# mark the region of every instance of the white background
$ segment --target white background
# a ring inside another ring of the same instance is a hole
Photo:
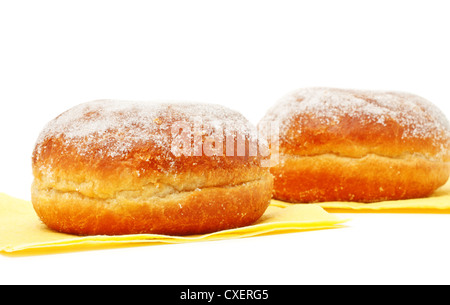
[[[103,98],[142,100],[183,100],[222,104],[239,111],[256,123],[276,100],[288,92],[301,87],[314,86],[408,91],[423,96],[436,104],[450,117],[450,1],[282,1],[233,1],[172,1],[97,1],[20,1],[0,0],[0,191],[28,200],[31,181],[30,157],[36,139],[43,126],[60,113],[82,102]],[[342,217],[351,217],[345,228],[238,240],[179,245],[144,247],[18,258],[0,256],[0,284],[79,284],[398,284],[450,284],[450,215],[418,214],[349,214]]]

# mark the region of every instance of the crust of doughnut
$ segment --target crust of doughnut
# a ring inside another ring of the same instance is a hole
[[[76,148],[62,143],[60,139],[50,138],[34,153],[33,164],[34,179],[32,201],[35,211],[45,224],[56,231],[80,235],[115,235],[149,233],[175,235],[200,234],[248,225],[257,220],[268,207],[272,195],[273,179],[268,168],[264,168],[259,165],[260,157],[230,157],[180,156],[173,165],[169,166],[170,161],[162,157],[167,151],[148,151],[156,149],[150,145],[143,147],[136,147],[133,152],[122,158],[110,158],[99,155],[78,155]],[[96,147],[92,147],[92,152],[96,151]]]
[[[402,155],[406,152],[418,153],[430,158],[441,158],[450,162],[449,148],[450,144],[444,130],[440,131],[434,130],[427,138],[401,137],[409,129],[392,119],[386,119],[383,125],[378,124],[375,117],[352,117],[344,114],[340,119],[340,123],[335,125],[321,125],[311,116],[307,112],[293,117],[290,123],[281,139],[280,151],[287,154],[309,156],[325,154],[329,152],[335,152],[341,155],[358,158],[371,154],[375,154],[395,158]]]
[[[33,176],[40,182],[41,188],[53,188],[60,191],[78,192],[85,196],[105,199],[114,197],[117,192],[141,190],[152,184],[157,188],[165,185],[172,186],[178,191],[182,191],[215,186],[234,185],[258,179],[269,170],[260,166],[261,157],[215,156],[210,157],[202,156],[183,156],[168,158],[164,156],[170,153],[170,148],[161,148],[150,144],[143,146],[134,147],[130,153],[120,157],[109,157],[101,151],[101,147],[91,146],[89,154],[80,155],[75,145],[65,143],[64,139],[50,137],[34,150],[33,159]]]
[[[49,188],[43,188],[39,181],[35,180],[32,193],[32,198],[35,210],[43,222],[50,228],[60,232],[81,235],[114,235],[150,233],[169,235],[182,235],[201,234],[249,225],[253,223],[262,216],[270,203],[273,182],[271,174],[267,174],[256,180],[247,182],[232,186],[218,186],[188,191],[177,191],[173,190],[164,195],[157,193],[152,196],[147,195],[154,192],[154,185],[140,191],[123,191],[108,199],[85,196],[78,192],[64,192]]]
[[[284,155],[280,164],[271,169],[274,176],[274,198],[290,202],[307,203],[333,201],[353,201],[366,203],[390,200],[398,200],[425,197],[430,195],[438,188],[446,183],[449,177],[450,168],[448,163],[429,160],[421,156],[415,155],[406,155],[399,158],[392,158],[372,154],[359,158],[344,157],[332,154],[310,156]]]

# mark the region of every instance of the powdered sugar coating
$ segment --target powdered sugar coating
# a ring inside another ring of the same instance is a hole
[[[167,135],[170,131],[173,123],[177,121],[200,125],[200,133],[204,135],[211,132],[215,128],[221,128],[225,137],[235,137],[239,135],[243,136],[251,142],[258,142],[257,129],[241,114],[220,105],[208,104],[174,102],[145,102],[110,100],[98,100],[79,105],[67,111],[48,123],[38,138],[36,146],[37,151],[36,155],[39,156],[41,145],[49,138],[63,138],[66,146],[75,146],[81,156],[90,152],[90,146],[101,143],[104,150],[97,153],[113,158],[126,156],[132,147],[140,143],[146,143],[170,150],[172,140]]]
[[[292,121],[298,114],[307,113],[313,117],[319,124],[330,125],[338,125],[343,117],[347,116],[377,123],[384,126],[387,119],[395,120],[405,127],[401,137],[424,138],[435,138],[439,140],[450,137],[450,126],[446,117],[439,108],[427,100],[419,96],[407,93],[399,92],[366,91],[360,90],[353,90],[330,88],[314,87],[297,90],[287,95],[269,110],[259,125],[261,132],[267,135],[266,122],[274,121],[279,124],[281,133],[288,128]],[[301,129],[296,132],[301,133]]]

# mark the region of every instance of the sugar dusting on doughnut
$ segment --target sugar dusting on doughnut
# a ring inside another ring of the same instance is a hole
[[[191,103],[146,102],[111,100],[99,100],[79,105],[62,114],[46,126],[37,141],[37,147],[50,137],[63,137],[67,145],[78,147],[78,153],[82,155],[89,152],[93,143],[103,143],[104,150],[108,157],[123,157],[127,155],[131,147],[139,143],[151,143],[161,148],[170,147],[171,143],[166,133],[170,131],[171,125],[177,120],[191,124],[202,124],[195,127],[200,127],[199,133],[204,134],[210,133],[215,128],[223,129],[224,137],[236,137],[237,134],[244,135],[249,141],[254,142],[258,141],[257,130],[241,114],[219,105]],[[170,122],[164,119],[170,117]],[[111,132],[115,133],[112,137]]]
[[[391,92],[351,90],[332,88],[317,88],[306,88],[295,91],[282,98],[267,114],[263,120],[276,121],[285,126],[289,125],[297,113],[309,113],[322,124],[338,124],[343,116],[355,117],[364,120],[375,121],[379,124],[384,125],[387,118],[392,119],[405,126],[405,132],[402,137],[426,138],[433,137],[448,137],[450,133],[450,125],[444,114],[433,104],[420,96],[401,92]],[[439,132],[443,130],[447,131],[444,135]]]

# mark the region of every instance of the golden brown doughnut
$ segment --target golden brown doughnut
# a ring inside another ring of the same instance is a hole
[[[409,93],[350,90],[330,88],[306,88],[288,94],[269,110],[257,127],[269,139],[272,154],[279,154],[279,163],[271,168],[274,179],[274,197],[283,201],[308,203],[330,201],[354,201],[367,203],[388,200],[396,200],[429,196],[449,179],[449,146],[450,132],[449,124],[444,114],[433,104],[421,97]],[[271,143],[269,133],[274,124],[279,126],[279,143]]]
[[[261,217],[270,203],[273,180],[268,168],[260,165],[264,158],[259,154],[250,154],[249,146],[259,141],[256,130],[241,114],[221,106],[190,103],[156,103],[101,100],[79,105],[67,111],[49,123],[38,138],[32,160],[34,179],[32,190],[32,203],[39,217],[49,228],[62,232],[80,235],[110,235],[152,233],[172,235],[199,234],[249,225]],[[238,148],[230,154],[229,147],[235,147],[243,142],[247,148],[238,153]],[[226,141],[219,142],[217,135],[226,137]],[[178,129],[180,121],[183,128]],[[191,151],[184,149],[192,147]]]

